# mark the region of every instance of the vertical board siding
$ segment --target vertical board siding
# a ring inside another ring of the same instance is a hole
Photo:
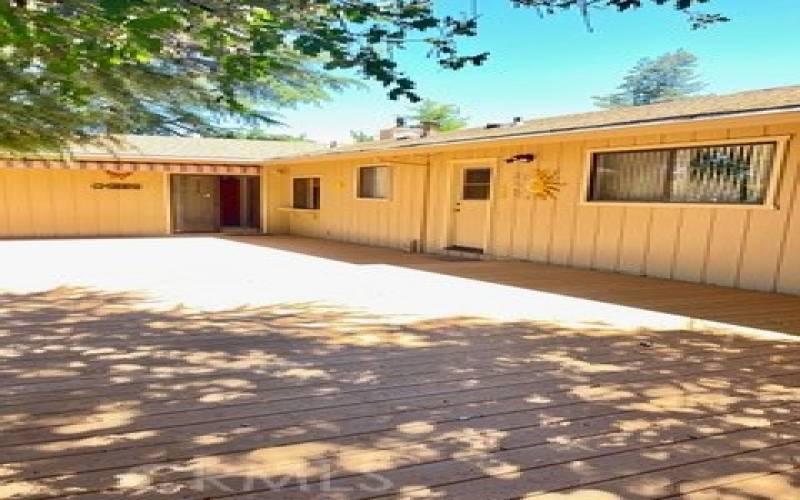
[[[738,283],[741,260],[748,228],[750,211],[736,208],[722,208],[714,209],[716,211],[709,250],[705,281],[709,283],[724,286],[734,286]],[[748,127],[728,130],[728,139],[757,137],[764,134],[764,127]]]
[[[673,275],[676,247],[679,241],[680,228],[682,221],[682,209],[670,207],[666,208],[654,208],[650,228],[650,241],[645,264],[644,275],[671,279]]]
[[[675,259],[675,267],[673,275],[675,279],[686,281],[701,282],[705,281],[708,265],[709,253],[712,241],[711,237],[715,226],[717,209],[698,207],[688,207],[685,212],[685,217],[681,220],[680,234]],[[719,130],[697,131],[690,139],[701,142],[727,139],[730,133],[725,129]]]
[[[625,272],[633,274],[643,274],[648,250],[649,250],[649,240],[652,218],[652,214],[651,209],[647,208],[626,208],[624,223],[624,230],[621,241],[620,250],[619,270]]]
[[[787,293],[800,294],[800,146],[796,145],[800,137],[800,124],[794,134],[793,146],[787,157],[787,165],[786,170],[794,173],[793,180],[786,175],[782,183],[783,191],[790,193],[788,198],[786,207],[788,220],[785,224],[783,240],[780,251],[777,275],[775,281],[777,291]]]
[[[560,162],[558,169],[560,175],[559,180],[562,185],[554,204],[553,225],[551,239],[550,263],[564,265],[572,264],[573,259],[573,250],[576,227],[577,209],[580,199],[581,178],[584,164],[584,155],[581,144],[576,142],[563,143],[561,149]]]
[[[596,243],[601,231],[600,224],[600,208],[595,205],[580,204],[581,199],[576,206],[576,214],[573,238],[573,247],[571,265],[589,268],[594,266]],[[587,141],[581,150],[580,172],[577,179],[576,188],[580,196],[581,189],[584,182],[584,169],[588,156],[587,149],[608,147],[608,141],[603,140]]]
[[[503,158],[508,156],[509,151],[496,148],[488,149],[486,157],[499,159],[494,178],[494,197],[491,214],[492,220],[492,242],[491,246],[493,254],[499,257],[514,257],[514,240],[520,240],[525,238],[529,230],[522,234],[516,235],[514,229],[517,204],[515,193],[516,174],[518,170],[518,165],[504,163]],[[467,159],[480,157],[476,152],[463,158]]]
[[[532,241],[539,236],[539,226],[535,219],[535,206],[526,184],[532,173],[533,165],[521,163],[506,164],[501,161],[499,168],[508,172],[512,179],[511,193],[514,210],[514,216],[512,221],[510,238],[511,244],[511,256],[518,259],[530,259],[529,250]],[[507,157],[528,152],[523,146],[506,152]]]
[[[528,258],[533,261],[540,262],[550,262],[552,257],[553,233],[553,228],[556,200],[537,199],[531,195],[531,216],[534,223],[529,240]],[[537,169],[550,172],[558,170],[562,160],[563,144],[544,144],[539,150],[535,164],[528,167],[532,174]]]
[[[617,270],[618,262],[620,254],[620,241],[623,229],[625,208],[621,207],[600,207],[598,211],[596,234],[594,244],[593,267],[602,270],[607,270],[612,271]]]
[[[490,143],[422,156],[399,156],[393,169],[392,200],[385,202],[355,200],[355,167],[368,161],[343,160],[330,165],[290,167],[292,175],[312,172],[322,174],[325,191],[339,190],[339,195],[323,194],[323,208],[318,215],[296,214],[290,215],[292,233],[403,248],[420,236],[425,185],[425,162],[431,161],[425,238],[428,251],[441,251],[449,245],[455,166],[466,160],[496,159],[489,239],[486,250],[488,256],[521,259],[751,289],[800,293],[800,146],[800,123],[767,126],[753,119],[754,126],[727,128],[710,125],[684,127],[682,132],[636,134],[621,132],[584,140],[532,140],[508,146]],[[777,195],[778,211],[760,208],[620,204],[601,206],[581,202],[589,151],[594,148],[660,146],[721,140],[757,138],[763,136],[789,136],[790,140],[781,171]],[[558,172],[561,185],[555,200],[537,200],[530,194],[529,185],[537,169]],[[533,153],[536,157],[534,164],[506,163],[504,159],[519,153]]]
[[[678,280],[699,282],[704,280],[709,249],[709,237],[712,233],[714,209],[692,208],[687,208],[679,229],[680,237],[677,244],[673,277]]]
[[[409,163],[394,163],[372,158],[361,161],[349,161],[332,164],[308,165],[285,167],[286,173],[280,180],[287,193],[291,193],[291,179],[300,176],[319,176],[321,180],[321,209],[317,212],[304,212],[288,211],[288,232],[297,235],[333,239],[371,245],[409,249],[412,240],[418,240],[420,235],[419,219],[421,215],[422,191],[422,174],[424,167],[421,160],[408,160]],[[384,200],[357,199],[357,170],[361,165],[389,165],[391,170],[390,197]],[[282,200],[284,207],[289,207],[292,202],[290,194]]]
[[[449,195],[449,188],[447,174],[447,170],[438,155],[430,159],[431,164],[430,171],[430,187],[428,205],[428,218],[427,235],[428,251],[435,251],[443,248],[447,246],[445,233],[448,217],[446,210],[446,199]]]
[[[798,170],[797,166],[800,159],[800,147],[790,147],[785,154],[783,171],[773,173],[782,177],[777,195],[778,210],[751,212],[749,222],[748,235],[743,252],[738,284],[743,288],[771,291],[775,289],[791,211],[795,194],[793,187],[797,184]],[[789,136],[792,143],[796,142],[800,130],[795,126],[769,126],[766,132],[769,136]]]
[[[0,200],[0,237],[37,237],[164,234],[169,232],[165,215],[168,209],[163,187],[165,174],[154,172],[136,172],[124,181],[143,185],[141,190],[95,190],[90,187],[95,182],[109,182],[110,178],[103,171],[44,169],[0,169],[0,184],[3,196]]]
[[[616,206],[612,207],[603,207],[599,208],[596,237],[593,260],[595,268],[603,270],[615,271],[619,269],[622,254],[625,253],[622,246],[625,232],[626,217],[628,208],[623,206]],[[606,146],[623,149],[636,144],[635,137],[623,137],[609,140]]]
[[[619,270],[626,273],[642,275],[646,273],[648,256],[650,249],[652,234],[653,211],[651,207],[635,206],[631,205],[625,208],[625,218],[620,249]],[[661,136],[656,134],[639,136],[634,139],[636,147],[656,145],[661,142]]]

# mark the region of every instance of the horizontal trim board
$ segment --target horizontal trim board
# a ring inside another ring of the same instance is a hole
[[[261,171],[260,165],[234,165],[187,163],[158,163],[101,161],[75,161],[6,159],[0,161],[0,168],[56,170],[99,170],[117,172],[160,172],[176,174],[240,175],[260,175]]]

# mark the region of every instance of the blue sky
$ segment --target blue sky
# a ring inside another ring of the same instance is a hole
[[[490,51],[491,57],[484,66],[454,72],[441,69],[420,50],[413,48],[398,56],[398,62],[417,83],[419,93],[427,98],[459,105],[473,126],[493,121],[509,121],[514,115],[529,118],[595,109],[590,96],[613,91],[627,70],[640,59],[683,48],[699,57],[698,71],[707,84],[706,93],[722,93],[800,83],[800,0],[714,0],[704,9],[726,13],[733,21],[704,30],[692,31],[683,16],[666,7],[650,7],[624,14],[599,11],[593,13],[594,33],[587,32],[578,14],[573,12],[542,18],[529,9],[513,8],[509,0],[478,0],[480,19],[479,36],[462,44],[465,52]],[[281,119],[288,125],[274,131],[305,135],[314,140],[348,142],[350,129],[372,133],[393,122],[395,116],[408,113],[409,103],[390,101],[381,86],[369,85],[334,94],[329,102],[284,110]],[[442,8],[467,10],[471,0],[438,0]]]

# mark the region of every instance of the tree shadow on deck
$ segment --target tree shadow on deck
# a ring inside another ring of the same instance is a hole
[[[551,322],[505,322],[459,316],[398,324],[376,315],[312,303],[286,304],[212,312],[147,309],[145,296],[74,288],[62,288],[42,293],[0,295],[0,497],[43,498],[65,495],[93,497],[202,498],[251,493],[253,498],[358,498],[393,494],[410,497],[510,498],[556,491],[565,498],[642,498],[723,490],[756,499],[768,488],[795,496],[800,490],[795,470],[800,466],[800,344],[699,332],[647,328],[623,329],[598,321],[579,327]]]

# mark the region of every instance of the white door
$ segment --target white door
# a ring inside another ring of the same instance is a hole
[[[486,235],[488,229],[492,174],[492,168],[481,166],[466,166],[456,168],[455,176],[457,187],[454,198],[453,219],[453,246],[471,249],[484,250]]]

